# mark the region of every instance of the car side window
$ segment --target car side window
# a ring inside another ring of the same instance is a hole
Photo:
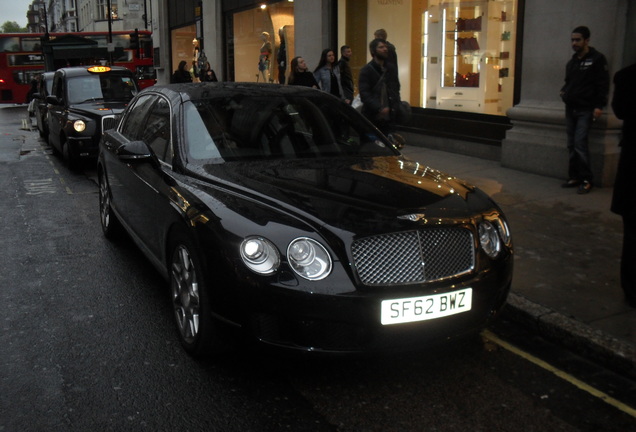
[[[171,163],[172,157],[171,139],[170,118],[170,106],[167,100],[163,98],[158,98],[151,108],[148,116],[142,131],[142,139],[153,151],[160,160]]]
[[[184,107],[185,122],[186,143],[189,157],[197,160],[212,159],[216,159],[222,157],[214,140],[209,132],[218,132],[214,135],[222,135],[223,131],[219,125],[212,112],[203,104],[196,106],[192,103],[187,103]],[[201,109],[200,112],[197,108]]]
[[[156,97],[149,95],[141,96],[130,110],[126,117],[122,126],[121,133],[130,141],[134,141],[141,140],[145,127],[145,119],[148,113],[148,108],[156,99]]]

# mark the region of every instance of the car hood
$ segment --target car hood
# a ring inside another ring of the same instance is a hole
[[[99,117],[107,115],[116,115],[122,113],[127,106],[129,102],[117,101],[108,101],[99,100],[95,101],[90,101],[78,104],[71,105],[69,108],[73,112],[86,114],[92,117]]]
[[[293,213],[300,213],[315,220],[320,225],[327,225],[360,234],[402,229],[416,222],[420,224],[459,223],[466,222],[477,213],[493,208],[494,204],[484,193],[458,179],[406,158],[394,156],[358,158],[287,160],[248,162],[234,162],[206,165],[202,167],[206,177],[224,180],[247,193],[258,195],[258,200]]]

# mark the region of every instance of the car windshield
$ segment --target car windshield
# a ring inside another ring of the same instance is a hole
[[[239,160],[312,158],[319,157],[348,156],[388,156],[397,154],[382,135],[351,107],[323,94],[317,92],[312,96],[269,95],[265,96],[239,96],[212,98],[187,102],[185,108],[185,129],[188,158],[192,162],[211,163]]]
[[[83,76],[73,77],[68,79],[68,95],[70,104],[77,104],[89,101],[99,100],[112,101],[129,101],[136,93],[136,88],[132,77],[115,74],[93,74]]]

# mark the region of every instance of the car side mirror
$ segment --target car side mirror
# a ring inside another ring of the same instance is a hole
[[[48,104],[55,105],[62,105],[56,95],[50,95],[46,97],[46,101]]]
[[[132,141],[128,143],[117,148],[116,153],[120,160],[131,161],[140,161],[155,158],[152,152],[145,142],[140,140],[138,141]]]

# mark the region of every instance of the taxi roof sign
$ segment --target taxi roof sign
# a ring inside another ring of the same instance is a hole
[[[87,71],[94,73],[101,73],[108,72],[112,69],[110,67],[106,66],[93,66],[88,68],[87,67]]]

